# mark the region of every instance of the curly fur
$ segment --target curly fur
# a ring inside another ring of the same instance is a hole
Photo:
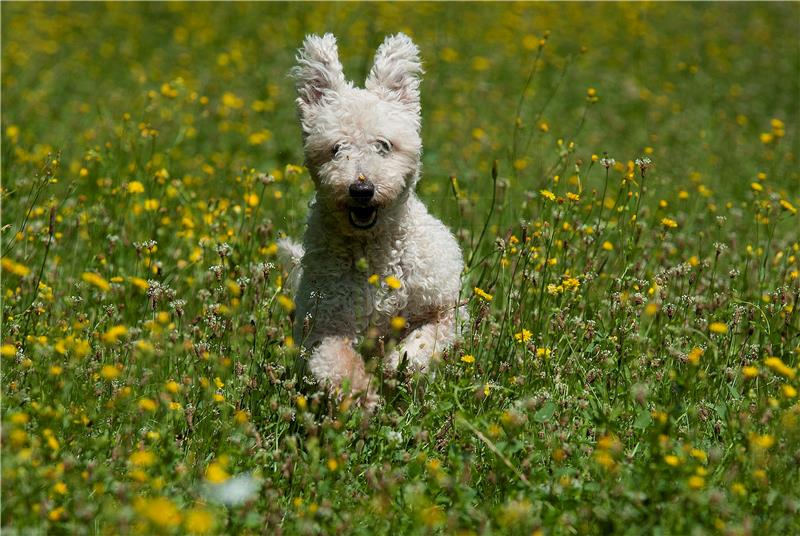
[[[297,66],[291,71],[296,83],[299,118],[303,134],[306,163],[317,190],[312,201],[302,251],[285,241],[280,247],[292,259],[302,254],[294,337],[309,354],[309,368],[318,381],[336,388],[348,383],[351,389],[367,393],[368,404],[376,400],[364,363],[355,348],[368,332],[383,337],[392,336],[391,319],[400,316],[407,322],[400,343],[384,357],[385,369],[395,370],[404,357],[412,370],[425,371],[433,358],[453,343],[457,334],[456,319],[463,263],[461,251],[453,235],[440,221],[431,216],[413,191],[420,177],[421,157],[419,78],[422,72],[418,49],[408,36],[401,34],[387,37],[377,52],[364,88],[358,88],[344,78],[334,35],[308,36],[297,56]],[[354,225],[350,212],[354,205],[348,189],[354,182],[367,180],[374,184],[374,197],[370,204],[378,214],[371,229]],[[391,275],[402,283],[399,289],[392,288],[385,281]],[[378,277],[377,284],[368,280],[375,273]]]

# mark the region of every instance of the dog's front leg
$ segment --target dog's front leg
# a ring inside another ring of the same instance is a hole
[[[439,313],[433,321],[424,324],[411,331],[387,356],[385,360],[385,365],[388,371],[396,370],[405,356],[410,370],[417,371],[423,371],[427,369],[432,359],[453,344],[456,339],[456,324],[455,311],[451,310]]]
[[[369,390],[369,377],[366,373],[363,360],[353,347],[351,338],[338,336],[329,336],[322,339],[318,345],[313,349],[309,362],[309,369],[317,380],[332,387],[338,387],[348,383],[351,390],[365,392]]]

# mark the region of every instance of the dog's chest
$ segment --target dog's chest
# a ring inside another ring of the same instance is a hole
[[[356,299],[354,305],[359,331],[364,332],[371,326],[386,331],[393,317],[400,316],[408,304],[410,289],[403,263],[403,244],[397,243],[392,245],[366,244],[354,251],[354,260],[358,273]]]

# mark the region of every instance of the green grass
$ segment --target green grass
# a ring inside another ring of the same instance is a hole
[[[2,528],[12,533],[329,533],[790,533],[800,532],[798,361],[800,357],[800,248],[796,207],[800,207],[800,45],[800,4],[34,4],[2,3]],[[403,30],[414,37],[424,58],[423,103],[424,174],[419,194],[458,236],[469,264],[462,279],[472,317],[462,343],[446,355],[432,376],[388,379],[385,407],[370,417],[348,403],[332,403],[296,374],[286,274],[275,256],[277,237],[300,237],[312,184],[304,169],[291,80],[286,75],[305,33],[333,31],[349,77],[361,82],[384,34]],[[244,502],[224,504],[222,489],[253,485],[256,491]]]

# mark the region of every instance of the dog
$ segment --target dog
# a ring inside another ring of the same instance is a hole
[[[304,145],[305,163],[315,186],[302,247],[287,240],[280,243],[281,250],[299,264],[300,272],[296,298],[294,337],[316,381],[327,388],[342,393],[345,389],[363,394],[366,407],[374,407],[379,400],[371,377],[357,348],[368,337],[400,341],[383,356],[384,372],[396,371],[401,364],[409,370],[422,372],[458,338],[459,297],[464,258],[455,237],[442,222],[430,215],[414,191],[420,177],[422,145],[419,85],[422,71],[418,48],[407,35],[400,33],[387,37],[378,49],[363,89],[346,80],[339,58],[336,39],[332,34],[306,36],[290,75],[296,83],[298,112]]]

